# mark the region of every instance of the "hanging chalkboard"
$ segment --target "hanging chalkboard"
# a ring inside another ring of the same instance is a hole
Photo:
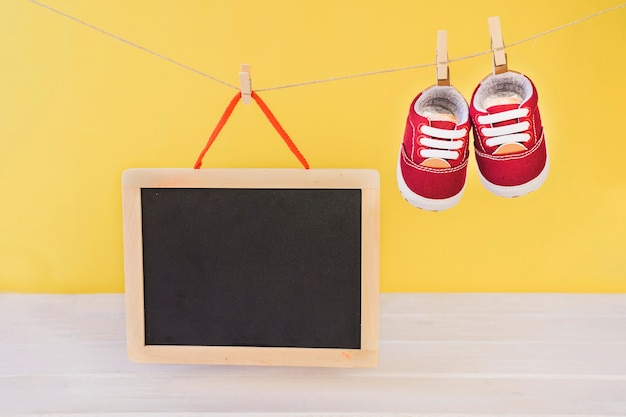
[[[136,361],[151,362],[324,366],[373,366],[377,359],[378,317],[379,181],[376,171],[365,170],[230,169],[133,169],[125,172],[123,178],[126,292],[129,354]]]

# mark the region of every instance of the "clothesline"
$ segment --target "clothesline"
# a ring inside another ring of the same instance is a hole
[[[239,90],[239,87],[173,59],[112,33],[86,22],[67,13],[35,0],[28,0],[32,3],[105,35],[122,42],[130,46],[169,62],[232,89]],[[274,86],[254,90],[259,92],[291,88],[309,85],[377,75],[436,66],[436,62],[429,62],[415,65],[386,69],[328,78]],[[601,15],[617,10],[626,6],[626,2],[612,7],[607,8],[570,22],[553,28],[505,45],[506,49],[547,35],[581,23]],[[467,55],[449,59],[448,62],[458,62],[491,53],[491,50],[486,50]]]

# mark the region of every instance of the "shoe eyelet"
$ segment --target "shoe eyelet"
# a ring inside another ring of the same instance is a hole
[[[424,150],[428,150],[429,148],[422,146],[418,146],[415,151],[415,155],[416,155],[421,158],[426,158],[420,153]]]

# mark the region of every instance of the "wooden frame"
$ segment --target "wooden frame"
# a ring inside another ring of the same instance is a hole
[[[125,171],[122,177],[127,337],[129,358],[139,362],[292,366],[369,367],[376,365],[378,359],[379,317],[379,219],[380,215],[379,176],[376,171],[352,169],[157,169],[131,169]],[[361,242],[361,349],[356,349],[216,346],[168,346],[146,345],[143,288],[144,283],[142,241],[141,188],[303,188],[337,189],[348,188],[362,190]]]

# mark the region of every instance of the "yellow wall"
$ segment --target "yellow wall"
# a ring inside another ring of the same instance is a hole
[[[410,100],[435,80],[433,67],[260,93],[314,168],[341,167],[378,169],[382,182],[382,258],[381,283],[383,291],[513,291],[624,292],[626,285],[626,133],[623,127],[626,89],[626,7],[509,49],[509,67],[529,75],[537,85],[552,163],[549,179],[539,191],[518,199],[504,199],[489,194],[479,183],[474,160],[470,164],[467,189],[460,204],[447,212],[431,213],[412,208],[400,197],[395,180],[396,159]],[[24,0],[0,1],[0,291],[47,292],[123,292],[120,177],[123,170],[132,167],[191,167],[234,91]],[[489,49],[487,17],[500,15],[505,43],[510,43],[618,4],[619,0],[577,1],[424,1],[162,0],[107,1],[43,0],[50,6],[235,85],[240,62],[251,63],[254,89],[435,61],[436,30],[448,29],[450,58]],[[256,106],[240,105],[204,161],[204,167],[296,167],[300,166]],[[492,69],[489,55],[450,64],[453,84],[469,99],[476,83]]]

